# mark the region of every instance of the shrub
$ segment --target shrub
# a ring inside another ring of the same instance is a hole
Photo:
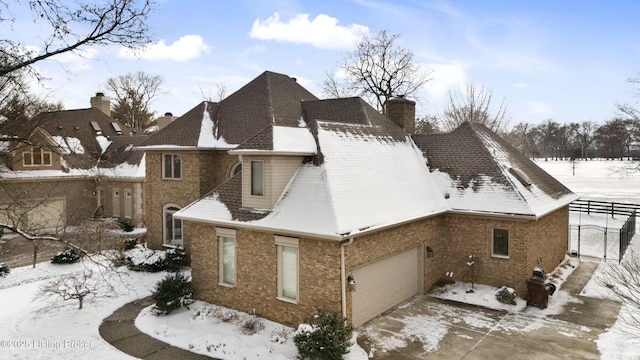
[[[126,232],[132,232],[134,229],[135,228],[131,220],[129,219],[124,218],[120,218],[119,220],[118,218],[118,224],[121,229]]]
[[[142,245],[139,245],[128,251],[125,257],[129,267],[131,270],[140,271],[157,272],[165,270],[167,266],[166,259],[166,252],[159,250],[151,250]]]
[[[350,326],[346,325],[345,320],[338,314],[320,311],[316,314],[309,324],[301,324],[296,332],[294,336],[294,342],[298,350],[300,359],[323,360],[338,360],[342,359],[343,355],[348,353],[348,348],[350,344],[349,338],[351,330]]]
[[[248,335],[253,335],[257,333],[265,328],[264,320],[254,314],[255,315],[249,315],[241,319],[238,323],[238,327],[243,334]]]
[[[165,262],[166,266],[166,270],[173,271],[179,271],[183,267],[188,265],[186,256],[184,252],[180,252],[174,249],[166,250]]]
[[[504,286],[500,288],[496,294],[496,299],[500,302],[505,304],[516,305],[516,293],[514,289]]]
[[[153,312],[158,315],[162,314],[165,315],[183,306],[188,308],[189,304],[193,303],[193,289],[190,281],[185,276],[180,273],[175,273],[169,274],[166,277],[156,284],[152,297],[155,302]]]
[[[134,248],[137,244],[137,239],[133,238],[125,238],[123,242],[123,246],[125,250],[129,250]]]
[[[277,344],[283,344],[287,342],[291,333],[291,330],[287,328],[283,327],[280,327],[275,329],[271,332],[270,341],[271,342]]]
[[[78,262],[80,260],[80,256],[79,254],[75,249],[71,248],[68,248],[61,252],[60,252],[52,257],[51,262],[51,263],[56,264],[69,264]]]
[[[5,264],[0,262],[0,277],[5,277],[10,271],[9,267]]]

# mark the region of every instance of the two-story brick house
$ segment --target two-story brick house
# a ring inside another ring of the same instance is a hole
[[[48,112],[41,113],[27,123],[8,119],[0,126],[1,143],[0,164],[2,169],[0,195],[0,216],[2,220],[18,225],[25,230],[40,230],[45,228],[55,231],[97,216],[129,219],[136,224],[142,225],[143,212],[144,152],[133,151],[133,147],[143,141],[148,136],[135,134],[133,130],[120,124],[110,117],[110,100],[99,92],[91,101],[91,108]]]
[[[173,137],[174,145],[151,138],[143,145],[147,155],[147,204],[149,233],[156,245],[176,230],[169,227],[179,221],[180,239],[191,254],[193,284],[199,299],[249,312],[291,325],[304,321],[318,309],[340,312],[357,326],[416,294],[423,293],[448,272],[457,280],[467,281],[469,255],[476,256],[475,278],[478,282],[497,286],[508,285],[525,295],[525,281],[539,260],[550,269],[562,261],[567,250],[568,205],[576,196],[483,126],[466,124],[450,134],[412,135],[416,104],[404,98],[388,102],[385,117],[359,98],[319,100],[286,75],[266,72],[218,104],[204,103],[166,128],[162,137]],[[166,177],[166,168],[172,168],[177,154],[183,174],[189,166],[194,166],[182,187]],[[221,161],[194,156],[186,163],[189,152],[220,153]],[[188,144],[177,144],[182,129],[194,129]],[[232,138],[229,129],[239,129],[245,135]],[[206,180],[210,172],[219,174],[215,180]],[[178,210],[166,216],[167,205]],[[150,167],[150,153],[157,158]]]

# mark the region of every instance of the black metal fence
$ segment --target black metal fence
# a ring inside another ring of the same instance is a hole
[[[605,259],[617,255],[618,261],[621,261],[632,239],[636,232],[636,218],[640,205],[634,204],[587,200],[578,200],[571,203],[569,208],[571,212],[576,212],[591,215],[599,215],[610,216],[614,219],[620,219],[627,218],[624,224],[621,228],[591,224],[570,224],[572,238],[570,242],[570,251],[580,256],[586,253],[589,256],[596,256]],[[600,249],[595,251],[599,254],[589,253],[585,249],[595,250],[593,249]],[[573,238],[577,234],[577,246],[573,247],[575,242]],[[619,235],[616,240],[615,235]]]

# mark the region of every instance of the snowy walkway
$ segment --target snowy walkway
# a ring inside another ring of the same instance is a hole
[[[103,339],[122,352],[141,359],[168,360],[178,359],[185,360],[212,359],[209,357],[197,354],[175,347],[153,338],[139,331],[135,325],[135,320],[140,311],[154,302],[148,297],[127,304],[117,310],[103,321],[99,328],[99,332]]]

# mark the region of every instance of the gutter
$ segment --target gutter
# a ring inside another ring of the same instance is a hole
[[[350,237],[347,241],[343,241],[340,246],[340,260],[341,282],[341,297],[342,317],[346,319],[347,317],[347,310],[346,306],[347,300],[346,280],[345,251],[345,247],[353,243],[353,237]]]

